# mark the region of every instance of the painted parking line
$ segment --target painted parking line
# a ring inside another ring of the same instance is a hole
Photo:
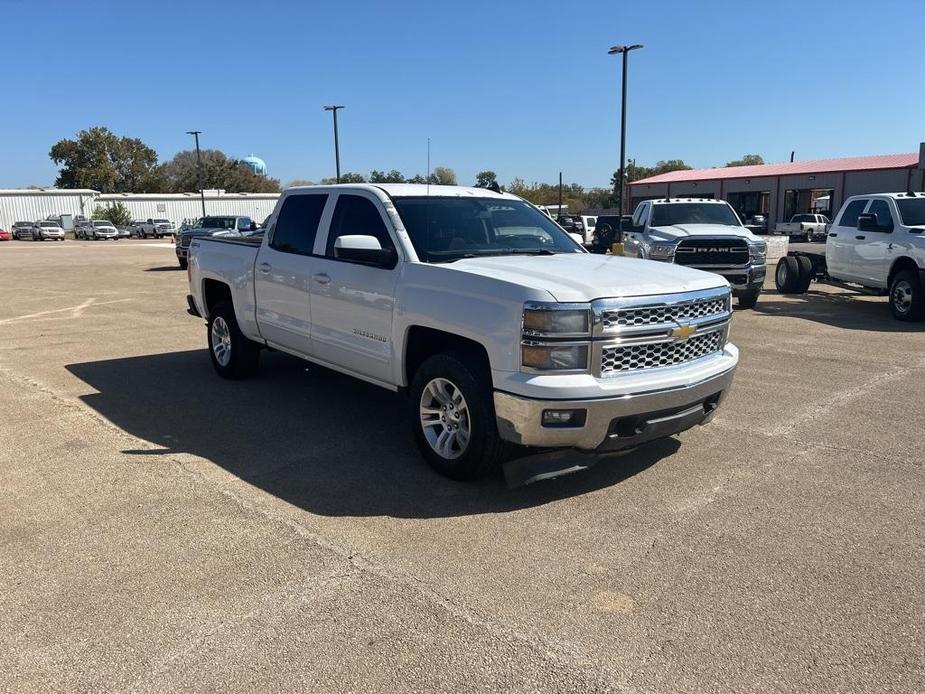
[[[97,302],[95,298],[91,298],[78,305],[64,308],[33,313],[5,319],[0,319],[0,325],[57,314],[71,312],[70,318],[78,318],[82,317],[84,310],[92,306],[94,307],[131,301],[133,299],[120,299],[102,302]]]

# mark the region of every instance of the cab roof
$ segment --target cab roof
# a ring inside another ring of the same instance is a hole
[[[294,188],[291,190],[332,191],[361,190],[372,191],[381,190],[391,197],[473,197],[492,198],[512,200],[521,200],[521,198],[509,193],[498,193],[486,188],[481,188],[466,186],[456,186],[398,183],[366,183],[362,184],[341,184],[318,186],[306,186]]]
[[[713,198],[691,198],[685,197],[683,198],[671,198],[651,199],[645,202],[650,202],[654,204],[663,204],[686,203],[696,202],[698,203],[721,204],[727,204],[727,201]]]

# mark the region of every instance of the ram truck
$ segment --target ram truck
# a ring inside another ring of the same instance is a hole
[[[592,255],[538,209],[514,195],[477,188],[404,184],[346,184],[287,189],[281,196],[261,238],[201,236],[190,241],[188,312],[206,319],[206,338],[211,362],[220,376],[236,380],[254,374],[262,348],[271,348],[407,395],[412,432],[423,457],[441,473],[460,480],[485,474],[502,464],[511,485],[585,468],[605,453],[627,449],[707,423],[729,390],[739,355],[728,339],[731,315],[730,285],[720,276],[689,268],[617,256]],[[512,483],[513,449],[531,452],[529,469]]]
[[[824,253],[792,252],[778,261],[775,274],[776,288],[783,294],[804,294],[813,281],[874,294],[887,294],[890,308],[895,319],[902,321],[925,320],[925,193],[905,192],[859,195],[848,198],[839,211],[827,234]]]
[[[740,308],[753,308],[761,293],[766,273],[767,244],[745,227],[732,207],[723,200],[682,198],[649,200],[637,204],[629,230],[624,232],[624,255],[682,265],[720,274],[729,282]]]
[[[142,238],[147,238],[149,237],[158,239],[173,235],[177,232],[172,222],[166,219],[147,219],[146,221],[133,224],[136,235]]]
[[[180,269],[186,269],[190,245],[194,239],[208,236],[227,237],[240,237],[259,228],[249,216],[212,216],[199,219],[194,226],[180,231],[175,238],[175,251]]]

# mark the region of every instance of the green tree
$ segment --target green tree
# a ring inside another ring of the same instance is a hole
[[[433,185],[446,185],[453,186],[457,185],[457,178],[454,170],[448,167],[440,166],[436,166],[430,176],[429,182]]]
[[[288,188],[300,186],[307,186],[316,185],[312,181],[304,179],[293,179],[287,183],[284,187]]]
[[[751,165],[763,165],[765,162],[762,156],[758,154],[746,154],[740,159],[731,161],[726,163],[725,167],[753,166]]]
[[[404,183],[406,179],[402,173],[395,169],[390,170],[392,171],[386,172],[375,170],[371,171],[369,179],[369,182],[374,183]]]
[[[367,182],[365,177],[362,174],[350,172],[341,174],[340,183],[363,183]],[[321,184],[330,185],[337,183],[337,179],[334,177],[330,177],[321,179]]]
[[[640,166],[633,162],[628,163],[626,167],[626,182],[629,183],[665,173],[680,170],[690,170],[692,167],[679,159],[671,160],[660,160],[652,167]],[[616,187],[617,183],[618,172],[614,172],[611,181],[611,185]]]
[[[488,188],[494,183],[497,183],[497,177],[494,171],[488,170],[477,172],[475,187]]]
[[[94,127],[79,132],[76,139],[62,139],[50,148],[49,157],[60,167],[55,186],[62,188],[89,188],[106,193],[123,192],[139,192],[158,189],[162,186],[158,176],[157,153],[137,138],[119,137],[104,127]]]
[[[107,204],[106,206],[98,205],[93,211],[91,215],[92,219],[97,220],[107,220],[116,226],[128,226],[132,218],[129,210],[126,205],[119,201],[115,201]]]
[[[421,174],[417,173],[412,177],[408,178],[406,182],[409,183],[419,184],[423,184],[427,183],[427,178]]]
[[[256,174],[247,166],[229,157],[219,150],[207,149],[201,151],[202,169],[202,187],[206,189],[222,189],[228,192],[280,192],[280,184],[278,180]],[[164,192],[187,192],[199,190],[199,168],[195,151],[187,150],[178,153],[168,162],[158,168]]]

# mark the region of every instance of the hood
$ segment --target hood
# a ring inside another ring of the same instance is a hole
[[[675,240],[687,237],[726,237],[733,236],[742,237],[752,240],[758,239],[753,233],[744,227],[738,227],[714,224],[679,224],[679,225],[651,227],[651,232],[668,240]]]
[[[216,235],[226,231],[225,229],[219,228],[197,228],[184,231],[179,235],[185,237],[200,237]]]
[[[558,302],[586,302],[601,298],[642,296],[685,292],[727,286],[726,280],[719,275],[672,264],[619,256],[608,256],[586,253],[564,253],[552,256],[504,256],[462,259],[444,266],[462,272],[476,274],[547,292]]]

